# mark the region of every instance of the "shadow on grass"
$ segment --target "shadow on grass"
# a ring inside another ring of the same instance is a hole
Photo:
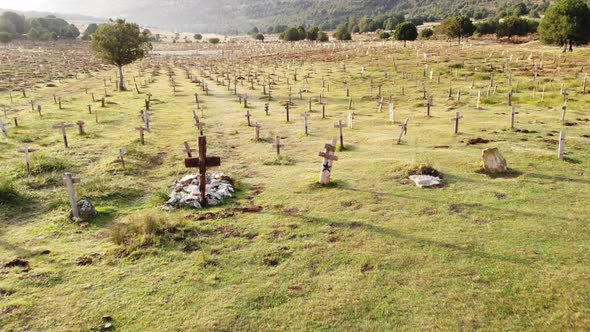
[[[475,173],[487,175],[489,178],[494,179],[499,178],[510,179],[519,177],[522,173],[523,172],[513,169],[509,169],[503,172],[493,173],[486,172],[483,168],[479,170]]]

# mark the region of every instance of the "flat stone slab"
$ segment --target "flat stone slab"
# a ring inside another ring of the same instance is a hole
[[[412,175],[408,177],[416,184],[417,187],[424,188],[436,187],[441,185],[441,179],[438,177],[427,175]]]

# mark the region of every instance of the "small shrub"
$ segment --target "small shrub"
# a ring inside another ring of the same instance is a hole
[[[211,38],[207,41],[209,41],[209,43],[214,44],[218,44],[220,41],[220,39],[218,38]]]
[[[159,244],[159,235],[163,234],[163,230],[169,227],[171,224],[167,217],[160,212],[149,211],[129,216],[126,223],[115,224],[111,229],[110,234],[110,238],[112,242],[118,245],[124,245],[130,247],[135,247],[149,245]]]
[[[0,179],[0,203],[14,203],[19,201],[23,199],[22,195],[17,189],[13,182],[12,182],[7,179]]]

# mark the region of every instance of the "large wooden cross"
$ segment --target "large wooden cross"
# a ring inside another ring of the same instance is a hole
[[[185,167],[189,168],[194,167],[199,169],[199,179],[200,201],[201,206],[205,207],[207,206],[206,191],[206,175],[207,167],[215,167],[221,165],[221,161],[220,157],[207,157],[207,144],[205,135],[198,138],[199,148],[199,158],[185,158]]]
[[[27,173],[29,176],[31,172],[30,161],[30,153],[38,150],[36,149],[30,149],[28,146],[28,144],[24,144],[24,148],[22,149],[18,149],[17,152],[26,154],[25,155],[25,159],[26,165]]]
[[[65,147],[68,148],[68,143],[66,131],[66,128],[69,128],[74,126],[74,124],[67,124],[67,125],[63,122],[53,126],[52,128],[55,129],[61,129]]]
[[[336,139],[332,139],[331,144],[325,144],[324,152],[319,152],[319,156],[323,158],[322,166],[320,176],[320,184],[324,185],[329,184],[330,180],[331,172],[333,161],[337,161],[338,157],[334,153],[336,149]]]

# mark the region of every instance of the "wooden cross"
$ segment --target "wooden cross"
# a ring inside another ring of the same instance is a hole
[[[150,132],[150,129],[148,128],[141,127],[137,127],[134,129],[140,131],[140,142],[143,146],[145,144],[144,139],[144,131]]]
[[[332,139],[331,144],[325,144],[324,150],[323,152],[319,152],[319,156],[323,158],[322,166],[320,174],[320,184],[324,185],[329,184],[330,180],[331,173],[333,161],[337,161],[338,157],[334,153],[336,150],[336,139]]]
[[[384,101],[384,97],[383,96],[379,99],[381,100],[378,102],[379,107],[378,109],[378,113],[381,113],[383,108]]]
[[[7,139],[8,137],[8,133],[5,127],[6,126],[11,124],[9,123],[4,123],[2,119],[0,119],[0,131],[2,131],[2,133]]]
[[[119,159],[123,168],[125,168],[125,164],[124,155],[126,152],[126,147],[125,149],[124,147],[119,149]]]
[[[246,114],[243,116],[247,118],[248,127],[249,126],[251,126],[251,119],[250,121],[251,115],[249,110],[247,110]]]
[[[84,128],[85,122],[81,120],[79,120],[75,123],[78,125],[79,131],[79,135],[84,135],[86,134],[84,130]]]
[[[300,115],[304,118],[304,132],[307,137],[308,133],[308,121],[309,113],[305,113]]]
[[[75,194],[74,183],[80,183],[80,178],[74,178],[71,173],[67,172],[66,174],[65,172],[64,182],[68,190],[68,192],[72,213],[73,220],[77,220],[80,218],[78,209],[76,196]]]
[[[395,105],[392,103],[390,103],[389,106],[389,118],[392,123],[395,123]]]
[[[24,144],[24,148],[22,149],[18,149],[17,152],[26,154],[25,155],[25,158],[27,173],[29,175],[31,174],[30,159],[30,153],[38,150],[36,149],[30,149],[28,146],[28,144]]]
[[[340,144],[341,148],[344,149],[343,136],[343,129],[345,126],[342,122],[342,120],[338,120],[338,123],[334,125],[334,128],[338,128],[339,132]]]
[[[149,129],[150,129],[150,116],[155,115],[152,113],[147,112],[149,111],[145,111],[141,110],[140,113],[139,118],[140,116],[143,120],[146,128]]]
[[[564,103],[562,107],[562,114],[561,121],[564,122],[565,122],[566,113],[567,107],[567,101],[568,100],[564,101]]]
[[[433,98],[434,97],[430,96],[427,101],[427,116],[430,117],[430,114],[431,108],[433,104]]]
[[[192,158],[192,152],[197,152],[197,150],[192,148],[190,148],[188,141],[184,141],[183,144],[185,148],[183,151],[183,152],[187,153],[188,158]]]
[[[280,154],[280,150],[283,145],[280,142],[281,139],[280,136],[276,136],[275,138],[275,142],[273,146],[274,147],[276,148],[277,156],[281,155]]]
[[[221,159],[218,157],[207,157],[206,136],[200,136],[198,140],[199,146],[199,158],[189,158],[185,159],[185,167],[194,167],[199,168],[199,179],[200,201],[201,206],[205,207],[207,206],[206,191],[206,173],[207,167],[213,167],[221,165]]]
[[[74,124],[69,124],[67,125],[63,122],[53,126],[52,128],[55,129],[61,129],[65,147],[68,148],[68,144],[66,132],[66,128],[69,128],[74,126]]]
[[[511,115],[511,127],[509,128],[513,129],[514,128],[515,120],[515,106],[512,106]]]
[[[288,101],[285,105],[286,113],[286,122],[289,122],[290,121],[289,116],[289,103]]]
[[[268,116],[269,114],[269,103],[265,103],[264,106],[264,110],[266,115]]]
[[[263,126],[257,122],[256,122],[253,127],[255,128],[255,141],[259,141],[260,139],[260,128]]]
[[[353,127],[353,123],[355,118],[354,113],[349,113],[348,118],[348,127],[352,129]]]
[[[407,134],[407,128],[409,120],[409,118],[406,118],[404,122],[405,123],[400,124],[401,131],[397,141],[398,146],[400,143],[401,145],[401,140],[402,136]]]
[[[456,116],[455,117],[451,119],[451,121],[455,121],[455,126],[454,133],[455,135],[458,134],[459,126],[459,120],[463,118],[463,116],[459,113],[461,112],[456,112]]]

